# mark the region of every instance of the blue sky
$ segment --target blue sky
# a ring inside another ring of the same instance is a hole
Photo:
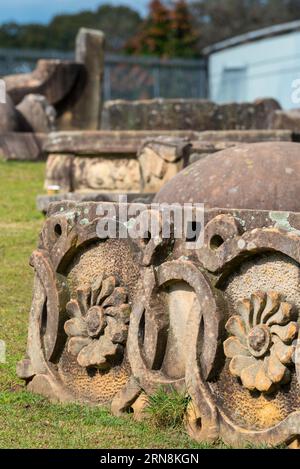
[[[40,22],[47,23],[55,14],[77,12],[86,9],[92,10],[97,8],[99,5],[107,3],[114,5],[127,5],[133,7],[141,13],[145,13],[148,0],[0,0],[0,23],[10,21],[14,21],[22,23],[33,22]]]

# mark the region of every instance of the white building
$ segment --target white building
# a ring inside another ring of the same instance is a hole
[[[267,97],[272,97],[278,100],[282,107],[286,109],[295,108],[300,108],[300,21],[273,26],[232,38],[208,47],[203,51],[208,55],[209,85],[209,98],[218,103],[252,101],[258,98]]]

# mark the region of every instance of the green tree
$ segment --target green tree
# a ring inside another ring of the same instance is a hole
[[[106,35],[107,51],[117,52],[121,51],[126,43],[137,31],[142,21],[140,15],[134,10],[130,8],[122,6],[115,7],[110,5],[102,5],[96,12],[86,11],[70,15],[56,15],[48,25],[31,24],[21,25],[14,23],[3,24],[0,28],[0,47],[32,48],[43,49],[73,50],[77,32],[80,27],[94,28],[103,30]]]
[[[191,3],[190,8],[196,29],[199,33],[199,37],[198,46],[199,50],[206,46],[231,37],[272,25],[300,19],[300,0],[199,0],[195,0]]]
[[[166,47],[171,30],[171,21],[169,9],[159,0],[151,0],[149,7],[149,14],[145,21],[143,22],[139,31],[129,42],[127,46],[127,51],[134,54],[146,55],[165,56],[168,52]]]
[[[194,57],[197,53],[196,44],[197,46],[197,34],[193,26],[192,19],[187,4],[185,0],[178,0],[174,2],[168,7],[160,0],[152,0],[149,7],[149,15],[143,23],[139,32],[127,45],[127,51],[134,54],[160,56],[158,57]]]
[[[187,4],[185,0],[177,0],[175,4],[170,16],[171,20],[171,25],[170,36],[167,43],[168,55],[175,57],[180,57],[191,58],[199,55],[196,48],[198,39],[198,35],[194,27],[191,14]]]

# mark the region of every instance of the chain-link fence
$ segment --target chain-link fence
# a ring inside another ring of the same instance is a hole
[[[140,99],[148,99],[160,97],[167,98],[207,98],[207,76],[206,63],[205,59],[195,60],[185,60],[181,59],[163,60],[145,57],[107,55],[105,61],[104,94],[104,100],[125,99],[131,100]],[[43,51],[0,48],[0,76],[18,73],[24,73],[33,71],[39,58],[52,59],[63,59],[70,60],[74,59],[74,54],[48,50]]]

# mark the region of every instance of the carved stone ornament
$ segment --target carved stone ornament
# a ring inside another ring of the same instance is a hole
[[[77,357],[78,364],[83,367],[96,367],[103,370],[108,368],[122,357],[127,338],[130,312],[130,306],[126,303],[127,299],[127,293],[125,287],[118,287],[118,282],[114,275],[106,278],[101,277],[97,278],[93,285],[85,290],[77,289],[77,298],[67,303],[66,308],[67,312],[72,319],[68,320],[64,326],[65,331],[69,337],[68,350],[71,354]]]
[[[184,238],[175,238],[173,222],[169,224],[171,239],[163,239],[164,219],[158,209],[144,205],[144,222],[151,213],[159,224],[158,234],[146,229],[138,216],[125,223],[120,217],[119,206],[109,203],[63,203],[52,204],[40,238],[38,248],[30,260],[36,272],[33,301],[29,321],[28,345],[25,359],[18,364],[18,373],[26,382],[29,390],[41,393],[52,399],[87,402],[94,404],[111,404],[111,410],[117,417],[131,410],[133,417],[140,419],[151,395],[162,386],[167,392],[172,387],[190,396],[184,422],[190,436],[200,442],[213,442],[220,439],[233,446],[285,444],[294,447],[300,440],[299,346],[300,302],[300,213],[221,209],[204,210],[203,233],[204,244],[198,245]],[[119,227],[139,225],[143,234],[137,239],[115,237],[108,234],[102,238],[98,237],[97,223],[115,219]],[[116,211],[113,219],[109,213],[112,208]]]
[[[245,300],[240,303],[237,315],[231,316],[225,327],[230,336],[223,344],[226,357],[231,358],[230,369],[232,375],[240,378],[243,386],[252,391],[257,390],[263,392],[268,392],[273,389],[274,385],[285,384],[291,382],[291,372],[288,367],[292,365],[295,351],[293,343],[298,334],[298,324],[292,320],[293,316],[293,309],[291,304],[280,301],[280,295],[274,291],[267,294],[258,292],[251,295],[251,300]]]

